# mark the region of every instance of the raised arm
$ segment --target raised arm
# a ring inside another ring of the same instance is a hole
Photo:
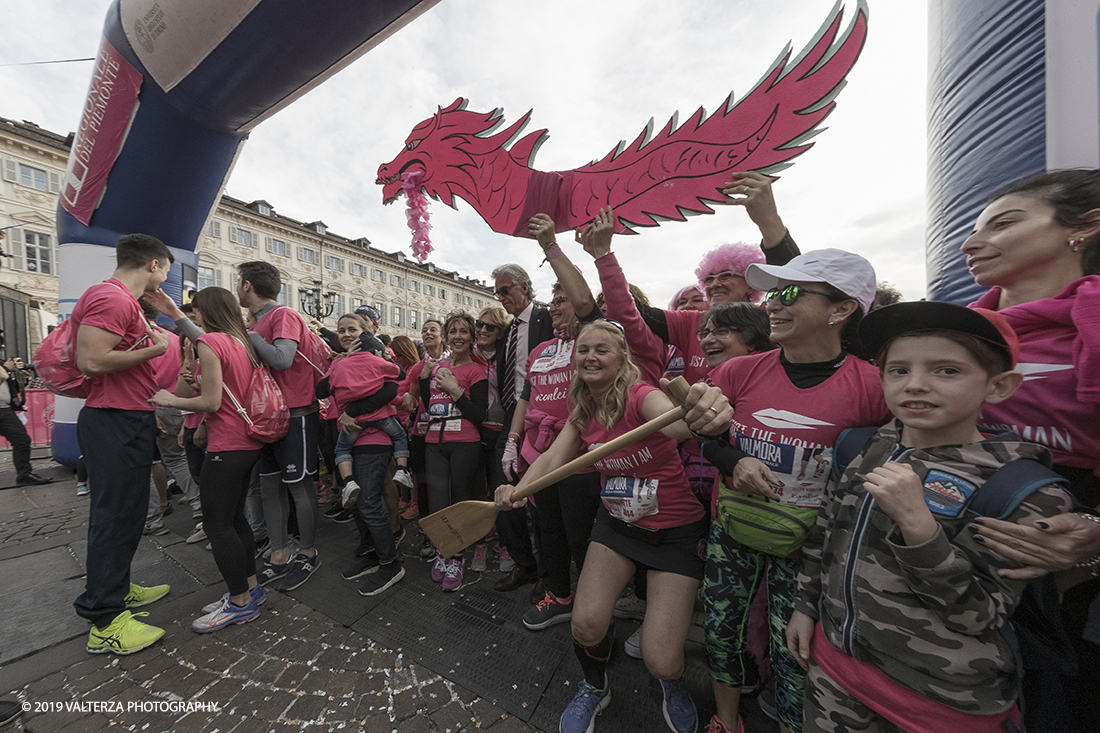
[[[554,272],[557,280],[568,297],[578,318],[582,319],[590,316],[595,307],[594,299],[590,288],[582,273],[567,257],[556,242],[555,224],[548,215],[539,213],[529,219],[529,233],[537,240]]]

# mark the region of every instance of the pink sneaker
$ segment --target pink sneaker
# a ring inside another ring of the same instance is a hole
[[[445,561],[445,576],[442,582],[442,590],[446,592],[451,592],[456,591],[462,586],[465,567],[465,559],[449,559]]]
[[[447,562],[437,551],[431,571],[431,579],[435,582],[441,582],[444,578],[446,571],[446,566]]]
[[[515,563],[511,558],[506,547],[502,543],[499,547],[499,569],[503,572],[509,572],[515,567]]]
[[[471,566],[472,571],[481,572],[486,571],[487,565],[487,558],[488,552],[486,544],[483,543],[475,545],[474,554]]]

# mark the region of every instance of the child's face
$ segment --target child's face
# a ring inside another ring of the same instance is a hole
[[[976,442],[982,438],[976,426],[983,404],[999,402],[1011,395],[1020,382],[1006,375],[1020,375],[1016,372],[1008,372],[991,377],[970,352],[960,344],[941,336],[900,336],[890,344],[880,373],[886,402],[890,410],[904,425],[903,439],[906,446],[918,448]]]

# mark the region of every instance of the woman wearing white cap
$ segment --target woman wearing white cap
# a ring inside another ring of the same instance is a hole
[[[738,522],[754,507],[768,517],[783,513],[812,526],[831,470],[831,446],[846,427],[883,424],[889,416],[875,367],[853,355],[857,323],[870,309],[876,290],[875,272],[866,259],[841,250],[827,249],[802,254],[783,266],[752,264],[745,271],[749,287],[762,291],[770,323],[770,339],[782,348],[732,359],[715,368],[709,376],[735,407],[729,445],[708,444],[705,454],[720,468],[726,486],[714,494],[704,589],[706,603],[705,640],[718,708],[707,732],[743,731],[738,713],[741,686],[755,683],[757,672],[744,643],[749,605],[761,582],[767,582],[771,664],[776,676],[776,704],[783,731],[801,731],[804,673],[784,644],[784,630],[791,614],[798,560],[797,538],[782,548]]]

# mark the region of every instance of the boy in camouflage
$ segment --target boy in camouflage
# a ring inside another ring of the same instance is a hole
[[[1051,465],[1048,450],[1006,433],[987,438],[975,428],[983,405],[1008,400],[1023,381],[1014,369],[1018,347],[1015,335],[1000,314],[942,303],[916,302],[889,306],[868,315],[860,325],[861,340],[877,356],[886,402],[897,419],[879,430],[828,495],[804,549],[794,612],[786,633],[789,649],[808,672],[804,731],[994,732],[1019,724],[1016,664],[1002,632],[1027,583],[1002,576],[999,571],[1015,566],[984,547],[968,529],[967,507],[994,471],[1020,457]],[[1072,508],[1073,500],[1053,484],[1032,492],[1007,519],[1029,525]]]

